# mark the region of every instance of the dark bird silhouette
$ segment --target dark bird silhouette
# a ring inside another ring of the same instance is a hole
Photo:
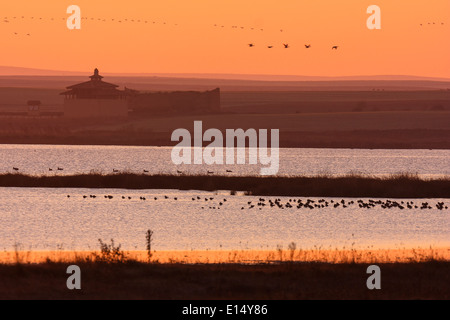
[[[283,44],[286,49],[289,48],[289,44]]]
[[[58,167],[57,170],[59,171],[63,171],[64,169],[60,167]]]
[[[338,46],[334,46],[331,48],[337,50],[338,48]]]
[[[273,46],[269,45],[271,46],[266,46],[270,49],[274,47]]]
[[[255,44],[251,43],[247,45],[250,47],[254,47],[254,45]]]
[[[309,45],[305,45],[306,48],[310,48],[311,47],[310,43]]]
[[[19,168],[13,167],[14,172],[15,171],[19,171]]]

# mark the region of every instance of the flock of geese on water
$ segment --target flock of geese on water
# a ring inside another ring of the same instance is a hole
[[[49,168],[48,170],[49,172],[58,171],[64,171],[64,168],[60,167],[57,167],[57,169]],[[21,170],[17,167],[12,167],[13,171],[18,172]],[[112,172],[115,173],[121,173],[121,171],[117,169],[113,169]],[[151,171],[143,169],[145,170],[141,171],[145,174],[150,173],[150,172]],[[177,169],[177,174],[185,174],[185,172],[178,170]],[[216,172],[209,170],[207,170],[207,173],[209,174],[213,174]],[[224,172],[229,173],[233,173],[233,171],[228,169]],[[126,171],[122,173],[128,173],[130,172]]]
[[[322,199],[316,200],[308,199],[304,200],[300,199],[290,199],[284,202],[279,198],[271,199],[259,198],[258,201],[248,201],[245,206],[241,206],[241,210],[250,209],[257,209],[261,210],[265,207],[279,209],[299,209],[303,208],[308,209],[339,208],[346,208],[358,205],[359,208],[371,209],[377,207],[384,209],[389,209],[396,208],[401,210],[408,209],[421,209],[419,210],[432,209],[434,207],[439,210],[449,209],[444,202],[438,202],[434,205],[427,202],[416,203],[413,201],[374,200],[370,199],[366,201],[360,199],[356,201],[352,200],[348,201],[342,200],[329,200]],[[228,200],[225,198],[217,200],[213,197],[205,197],[195,196],[190,199],[196,202],[200,201],[204,203],[201,209],[207,209],[220,210]],[[159,198],[155,196],[140,196],[139,200],[143,201],[150,200],[158,201],[159,200],[171,200],[178,201],[179,197],[171,197],[164,195]],[[132,196],[118,196],[119,199],[126,200],[132,200]],[[90,198],[95,199],[99,196],[93,195],[83,195],[84,199]],[[104,195],[104,199],[114,199],[113,195]],[[66,198],[72,198],[68,194]]]

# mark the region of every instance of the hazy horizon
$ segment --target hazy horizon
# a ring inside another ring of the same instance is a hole
[[[217,79],[230,80],[274,81],[345,81],[347,80],[351,81],[358,80],[362,81],[366,80],[401,81],[417,80],[426,81],[450,81],[450,78],[440,77],[432,77],[412,75],[391,74],[367,74],[339,76],[323,76],[284,74],[267,74],[213,73],[152,73],[140,72],[136,73],[130,72],[116,72],[107,70],[100,72],[104,75],[112,77],[156,77],[179,78]],[[0,77],[15,76],[84,76],[92,75],[92,70],[84,70],[80,71],[32,68],[11,66],[0,66]]]
[[[256,5],[235,0],[211,2],[207,0],[186,1],[176,0],[154,2],[130,0],[125,7],[121,3],[80,0],[76,3],[81,9],[81,30],[68,30],[66,23],[69,16],[66,12],[68,4],[56,4],[50,0],[32,2],[19,0],[0,4],[2,15],[0,33],[2,40],[2,65],[51,70],[82,70],[84,74],[98,67],[102,73],[130,74],[229,75],[287,75],[303,77],[359,77],[367,75],[405,75],[446,79],[450,77],[450,44],[447,40],[450,30],[448,15],[450,4],[449,0],[435,0],[432,7],[425,0],[412,0],[405,4],[387,0],[378,0],[376,4],[381,9],[381,29],[369,30],[366,24],[368,18],[367,9],[372,3],[347,0],[338,2],[329,0],[310,2],[277,1],[262,0]]]

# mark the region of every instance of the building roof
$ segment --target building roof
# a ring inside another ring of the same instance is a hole
[[[93,75],[89,77],[92,80],[69,86],[67,87],[67,91],[61,93],[61,95],[72,96],[85,99],[85,98],[114,97],[118,97],[124,94],[123,92],[117,89],[118,85],[113,84],[103,81],[103,76],[100,75],[98,69],[96,68]]]
[[[99,70],[96,68],[94,71],[94,75],[90,76],[91,79],[92,80],[77,84],[67,87],[67,89],[81,89],[85,88],[87,89],[106,88],[116,88],[120,86],[106,82],[103,81],[103,76],[99,75]]]
[[[120,86],[106,82],[99,80],[101,81],[89,81],[77,84],[67,87],[67,89],[88,89],[107,88],[116,88]]]

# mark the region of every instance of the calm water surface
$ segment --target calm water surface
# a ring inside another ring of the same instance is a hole
[[[354,246],[361,248],[372,246],[381,248],[406,247],[450,246],[450,227],[449,210],[439,210],[434,206],[438,201],[450,206],[450,199],[411,199],[419,205],[427,200],[434,209],[384,209],[380,208],[364,209],[355,204],[348,207],[309,209],[259,207],[249,208],[248,202],[257,203],[259,197],[231,196],[226,191],[216,194],[198,191],[158,190],[76,189],[0,188],[0,249],[11,250],[16,242],[24,249],[41,250],[54,250],[60,247],[81,250],[98,248],[98,238],[106,241],[113,238],[127,250],[145,250],[145,233],[148,228],[154,231],[156,250],[247,249],[274,249],[279,245],[286,246],[293,241],[301,248],[310,248],[317,246],[339,248]],[[206,173],[213,170],[215,174],[242,175],[258,175],[261,167],[255,165],[211,166],[174,166],[171,161],[171,148],[162,147],[8,145],[0,145],[0,173],[13,172],[12,167],[19,167],[19,172],[33,174],[61,175],[93,172],[110,173],[114,170],[142,173],[144,169],[152,173],[176,173],[178,169],[185,173]],[[410,172],[426,177],[450,176],[450,150],[370,150],[348,149],[280,149],[280,175],[305,175],[328,174],[338,175],[352,173],[380,175]],[[282,203],[287,202],[290,198],[280,197]],[[114,199],[106,199],[104,195],[112,195]],[[325,198],[329,201],[341,199]]]
[[[59,246],[71,250],[98,249],[98,238],[108,242],[112,237],[127,250],[145,250],[145,235],[147,228],[154,231],[154,249],[159,250],[252,249],[275,249],[279,245],[286,247],[293,240],[300,248],[312,248],[316,246],[338,248],[351,247],[353,242],[356,248],[391,248],[441,246],[450,246],[450,210],[438,210],[434,205],[441,200],[450,207],[450,199],[401,199],[405,202],[412,201],[419,205],[426,200],[432,205],[432,209],[383,209],[379,207],[368,209],[359,208],[357,204],[346,207],[313,209],[301,208],[272,208],[268,206],[249,209],[248,201],[257,204],[259,197],[231,195],[227,192],[217,194],[198,191],[157,190],[81,189],[0,188],[0,250],[12,250],[15,243],[20,243],[22,250],[56,250]],[[282,203],[288,202],[290,198],[280,197]],[[104,195],[112,195],[114,199],[105,199]],[[345,198],[346,202],[358,199]],[[327,201],[342,199],[326,198]],[[146,197],[145,202],[139,197]],[[95,199],[88,196],[97,195]]]
[[[85,146],[10,145],[0,145],[0,173],[13,172],[13,167],[19,168],[21,173],[57,175],[92,172],[111,173],[115,170],[141,173],[145,170],[151,173],[175,173],[179,170],[185,173],[202,174],[212,171],[216,174],[241,175],[258,175],[260,171],[260,165],[222,165],[218,166],[194,165],[187,165],[175,166],[171,160],[171,147]],[[427,177],[450,175],[450,150],[416,150],[320,149],[288,149],[280,149],[280,166],[279,175],[311,175],[324,174],[339,175],[351,173],[378,175],[384,175],[408,172]],[[58,171],[58,166],[64,170]],[[233,173],[226,173],[230,169]]]

